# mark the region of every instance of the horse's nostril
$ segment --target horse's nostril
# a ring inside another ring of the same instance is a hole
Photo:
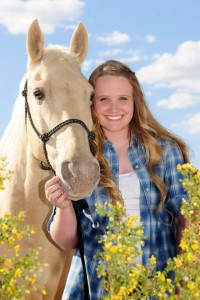
[[[61,166],[61,174],[64,179],[64,180],[68,181],[73,179],[74,175],[72,171],[72,168],[71,169],[70,166],[71,164],[71,168],[72,167],[72,163],[70,161],[66,161],[62,163]]]
[[[99,180],[100,172],[98,163],[95,161],[90,162],[86,161],[81,163],[75,162],[66,161],[61,164],[61,174],[64,180],[71,185],[76,183],[79,184],[84,182],[86,186],[89,184],[96,184]]]

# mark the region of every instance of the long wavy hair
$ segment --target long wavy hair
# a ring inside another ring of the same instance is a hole
[[[133,99],[134,111],[132,119],[130,123],[130,135],[134,134],[137,135],[139,142],[144,145],[146,152],[146,162],[151,177],[160,192],[160,201],[157,208],[157,212],[161,209],[168,193],[167,188],[161,178],[156,174],[155,169],[156,164],[159,163],[162,153],[162,149],[157,139],[166,139],[173,142],[178,147],[182,154],[185,162],[189,162],[188,153],[188,149],[185,143],[178,137],[171,133],[166,129],[154,118],[147,105],[139,82],[134,72],[126,65],[121,62],[113,60],[109,60],[98,66],[92,73],[89,80],[95,91],[96,81],[99,77],[107,75],[122,76],[128,79],[133,88]],[[92,113],[94,125],[94,131],[96,135],[95,147],[94,152],[96,157],[99,161],[102,168],[102,173],[100,185],[105,187],[109,195],[117,197],[112,201],[123,201],[114,183],[111,182],[111,171],[108,163],[103,154],[103,148],[105,137],[92,103]]]

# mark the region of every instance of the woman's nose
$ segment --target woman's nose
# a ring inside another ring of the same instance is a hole
[[[118,108],[117,102],[113,101],[110,102],[110,107],[109,108],[111,112],[115,112],[119,109]]]

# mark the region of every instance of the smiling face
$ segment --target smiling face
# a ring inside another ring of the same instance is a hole
[[[94,108],[96,112],[105,135],[109,139],[113,136],[125,137],[129,137],[129,124],[133,116],[134,107],[133,102],[133,88],[128,79],[122,76],[104,75],[105,76],[98,77],[96,81],[95,88]]]

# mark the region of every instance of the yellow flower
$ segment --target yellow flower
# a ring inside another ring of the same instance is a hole
[[[0,268],[0,273],[6,273],[6,269],[4,268]]]
[[[178,268],[182,266],[182,260],[178,258],[174,258],[175,264],[177,268],[178,266]]]
[[[171,283],[173,281],[169,278],[168,277],[166,281],[169,283]]]
[[[133,227],[134,223],[134,221],[130,219],[128,219],[127,224],[128,227]]]
[[[141,238],[143,235],[143,230],[139,229],[138,228],[137,233]]]
[[[7,266],[9,269],[12,265],[12,260],[11,259],[7,259],[4,263],[6,267]]]
[[[106,243],[105,242],[105,247],[106,249],[110,249],[112,247],[112,243],[110,242]]]
[[[24,211],[20,211],[19,215],[18,216],[20,221],[23,221],[25,217],[25,212]]]
[[[43,289],[42,292],[42,293],[45,297],[47,294],[46,290]]]
[[[21,269],[17,268],[19,269],[16,269],[14,276],[15,277],[21,277],[22,273]]]
[[[30,294],[30,290],[26,289],[25,292],[26,294]]]
[[[181,164],[178,164],[177,166],[177,170],[180,171],[182,170],[182,168]]]
[[[17,239],[20,240],[24,237],[23,236],[20,232],[17,232],[16,235]]]
[[[0,185],[0,190],[4,190],[5,189],[4,185]]]
[[[122,208],[122,204],[120,202],[116,202],[118,203],[116,204],[119,209]]]
[[[197,243],[195,243],[191,245],[192,250],[195,251],[199,249],[197,248],[199,248]]]
[[[15,286],[16,281],[15,280],[14,278],[11,278],[9,283],[11,287]]]
[[[183,164],[181,168],[179,166],[179,169],[177,165],[177,169],[180,170],[182,169],[192,171],[190,172],[194,173],[198,170],[189,163],[185,163],[187,164]]]
[[[9,295],[13,295],[14,291],[14,289],[10,287],[9,288],[8,286],[7,291]]]
[[[110,248],[110,252],[112,253],[116,253],[117,249],[117,246],[112,245]]]
[[[36,232],[33,228],[30,233],[32,234],[30,235],[34,235]]]
[[[33,285],[35,283],[36,279],[36,277],[35,276],[31,276],[30,278],[29,276],[29,280]]]
[[[105,258],[106,261],[108,261],[112,258],[111,257],[110,255],[106,255]]]
[[[12,236],[11,235],[8,239],[8,243],[11,244],[13,244],[15,240],[16,239]]]
[[[162,280],[160,281],[165,281],[165,277],[164,274],[162,274],[159,270],[158,275],[158,279]]]
[[[188,246],[184,240],[182,240],[180,244],[181,249],[183,250],[187,250],[188,248]]]
[[[155,265],[156,263],[156,258],[152,255],[150,259],[149,260],[151,265]]]
[[[3,230],[7,230],[8,229],[8,225],[4,223],[1,225],[1,229]]]
[[[6,219],[9,219],[11,216],[10,212],[6,212],[4,215],[5,220]]]
[[[15,253],[18,253],[20,249],[20,245],[16,245],[14,248]]]
[[[200,179],[200,171],[198,171],[195,176],[196,179]]]
[[[192,253],[188,253],[187,256],[188,261],[190,261],[194,260],[194,255]]]
[[[137,285],[138,283],[138,281],[137,280],[133,278],[132,281],[134,289]]]
[[[188,281],[187,286],[190,290],[192,290],[196,287],[195,286],[194,282],[189,282]]]

